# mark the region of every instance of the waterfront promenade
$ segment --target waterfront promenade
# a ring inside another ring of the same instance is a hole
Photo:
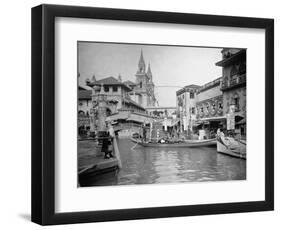
[[[80,140],[82,141],[78,141],[78,173],[80,178],[89,176],[90,173],[92,177],[97,175],[108,172],[117,170],[118,166],[118,159],[114,158],[106,159],[104,159],[104,153],[101,153],[100,148],[95,141],[91,140]]]

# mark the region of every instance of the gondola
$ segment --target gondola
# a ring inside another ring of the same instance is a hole
[[[186,140],[181,142],[177,142],[171,143],[173,142],[167,143],[149,142],[143,142],[139,139],[133,138],[131,138],[131,141],[138,144],[143,147],[163,148],[182,148],[197,147],[212,146],[216,146],[216,138],[204,140]]]
[[[217,152],[234,157],[239,158],[246,160],[246,142],[242,140],[239,141],[234,139],[235,138],[220,136],[218,136],[217,139]]]

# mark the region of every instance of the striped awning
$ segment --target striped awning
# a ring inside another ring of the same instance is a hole
[[[153,122],[153,119],[148,117],[142,116],[135,114],[130,114],[130,115],[127,120],[128,121],[132,121],[140,123],[148,123]]]
[[[243,118],[243,119],[236,123],[236,125],[246,124],[246,118]]]
[[[197,121],[198,123],[204,121],[218,121],[226,119],[226,117],[224,116],[220,116],[216,117],[213,117],[203,118]]]
[[[118,114],[114,114],[112,115],[107,117],[106,120],[107,121],[111,121],[122,120],[126,120],[128,117],[129,116],[128,113],[116,113]]]

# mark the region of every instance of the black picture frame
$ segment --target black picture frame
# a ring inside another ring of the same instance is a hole
[[[156,218],[216,214],[274,210],[274,204],[274,19],[238,17],[162,12],[101,8],[54,5],[41,5],[32,8],[32,207],[31,211],[33,222],[43,225],[65,224],[91,222],[124,220],[150,218]],[[127,209],[115,210],[62,213],[55,213],[55,90],[55,17],[62,17],[115,20],[161,23],[218,26],[265,29],[265,143],[265,201],[260,201],[196,205],[148,208]]]

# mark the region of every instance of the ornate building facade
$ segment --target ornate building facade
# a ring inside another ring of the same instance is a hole
[[[196,107],[197,113],[197,119],[200,121],[208,121],[210,122],[215,121],[219,121],[220,119],[224,119],[223,114],[223,93],[221,90],[221,82],[222,78],[221,77],[209,82],[198,89],[196,97],[197,97]]]
[[[244,136],[246,135],[246,50],[244,49],[224,48],[222,51],[222,60],[215,65],[222,67],[222,78],[221,89],[223,93],[223,101],[224,115],[229,113],[230,106],[234,106],[235,126],[235,131],[240,134]]]
[[[195,85],[189,85],[177,91],[177,114],[180,119],[180,125],[181,131],[185,131],[201,124],[207,123],[209,124],[216,123],[215,125],[216,127],[217,123],[224,119],[223,114],[223,94],[221,90],[221,78],[218,78],[201,86]]]
[[[100,80],[96,80],[94,76],[91,81],[87,80],[86,84],[92,88],[90,96],[91,96],[90,111],[89,117],[90,121],[90,127],[91,131],[103,131],[106,129],[105,124],[106,118],[111,115],[116,114],[123,111],[136,112],[141,114],[145,114],[145,109],[140,105],[135,102],[130,98],[129,94],[132,90],[129,86],[123,83],[120,74],[118,79],[112,77],[104,78]],[[81,91],[79,95],[81,95]]]
[[[191,126],[207,125],[209,130],[214,130],[219,127],[229,130],[233,130],[237,133],[246,136],[246,50],[242,49],[224,48],[222,51],[222,60],[216,63],[216,65],[222,67],[222,77],[216,79],[201,86],[189,85],[177,91],[177,114],[180,119],[181,131],[185,131],[193,127]],[[234,108],[234,119],[232,122],[228,122],[231,108]],[[228,127],[227,123],[232,123],[233,127]]]
[[[152,78],[152,71],[149,63],[147,70],[143,56],[143,52],[141,51],[137,72],[135,76],[136,78],[136,82],[128,81],[123,82],[120,73],[118,77],[119,78],[109,77],[98,80],[97,81],[94,75],[91,80],[87,78],[86,85],[92,90],[83,90],[79,85],[79,102],[78,106],[80,117],[83,115],[83,121],[85,120],[84,117],[88,117],[89,121],[87,127],[90,125],[90,131],[100,131],[105,129],[104,125],[106,120],[122,122],[129,123],[127,122],[143,123],[150,120],[152,116],[147,113],[146,108],[150,108],[155,106],[156,100],[154,92],[154,84]],[[81,126],[85,127],[84,122]]]
[[[105,97],[106,102],[107,106],[107,115],[110,115],[116,113],[120,110],[130,110],[138,112],[145,112],[145,109],[140,105],[135,102],[130,98],[129,94],[132,90],[131,88],[126,85],[127,84],[122,83],[121,76],[119,75],[118,79],[111,77],[105,78],[97,81],[93,79],[86,84],[91,87],[92,87],[92,95],[91,93],[92,101],[92,106],[95,107],[95,106],[98,102],[101,95]]]

